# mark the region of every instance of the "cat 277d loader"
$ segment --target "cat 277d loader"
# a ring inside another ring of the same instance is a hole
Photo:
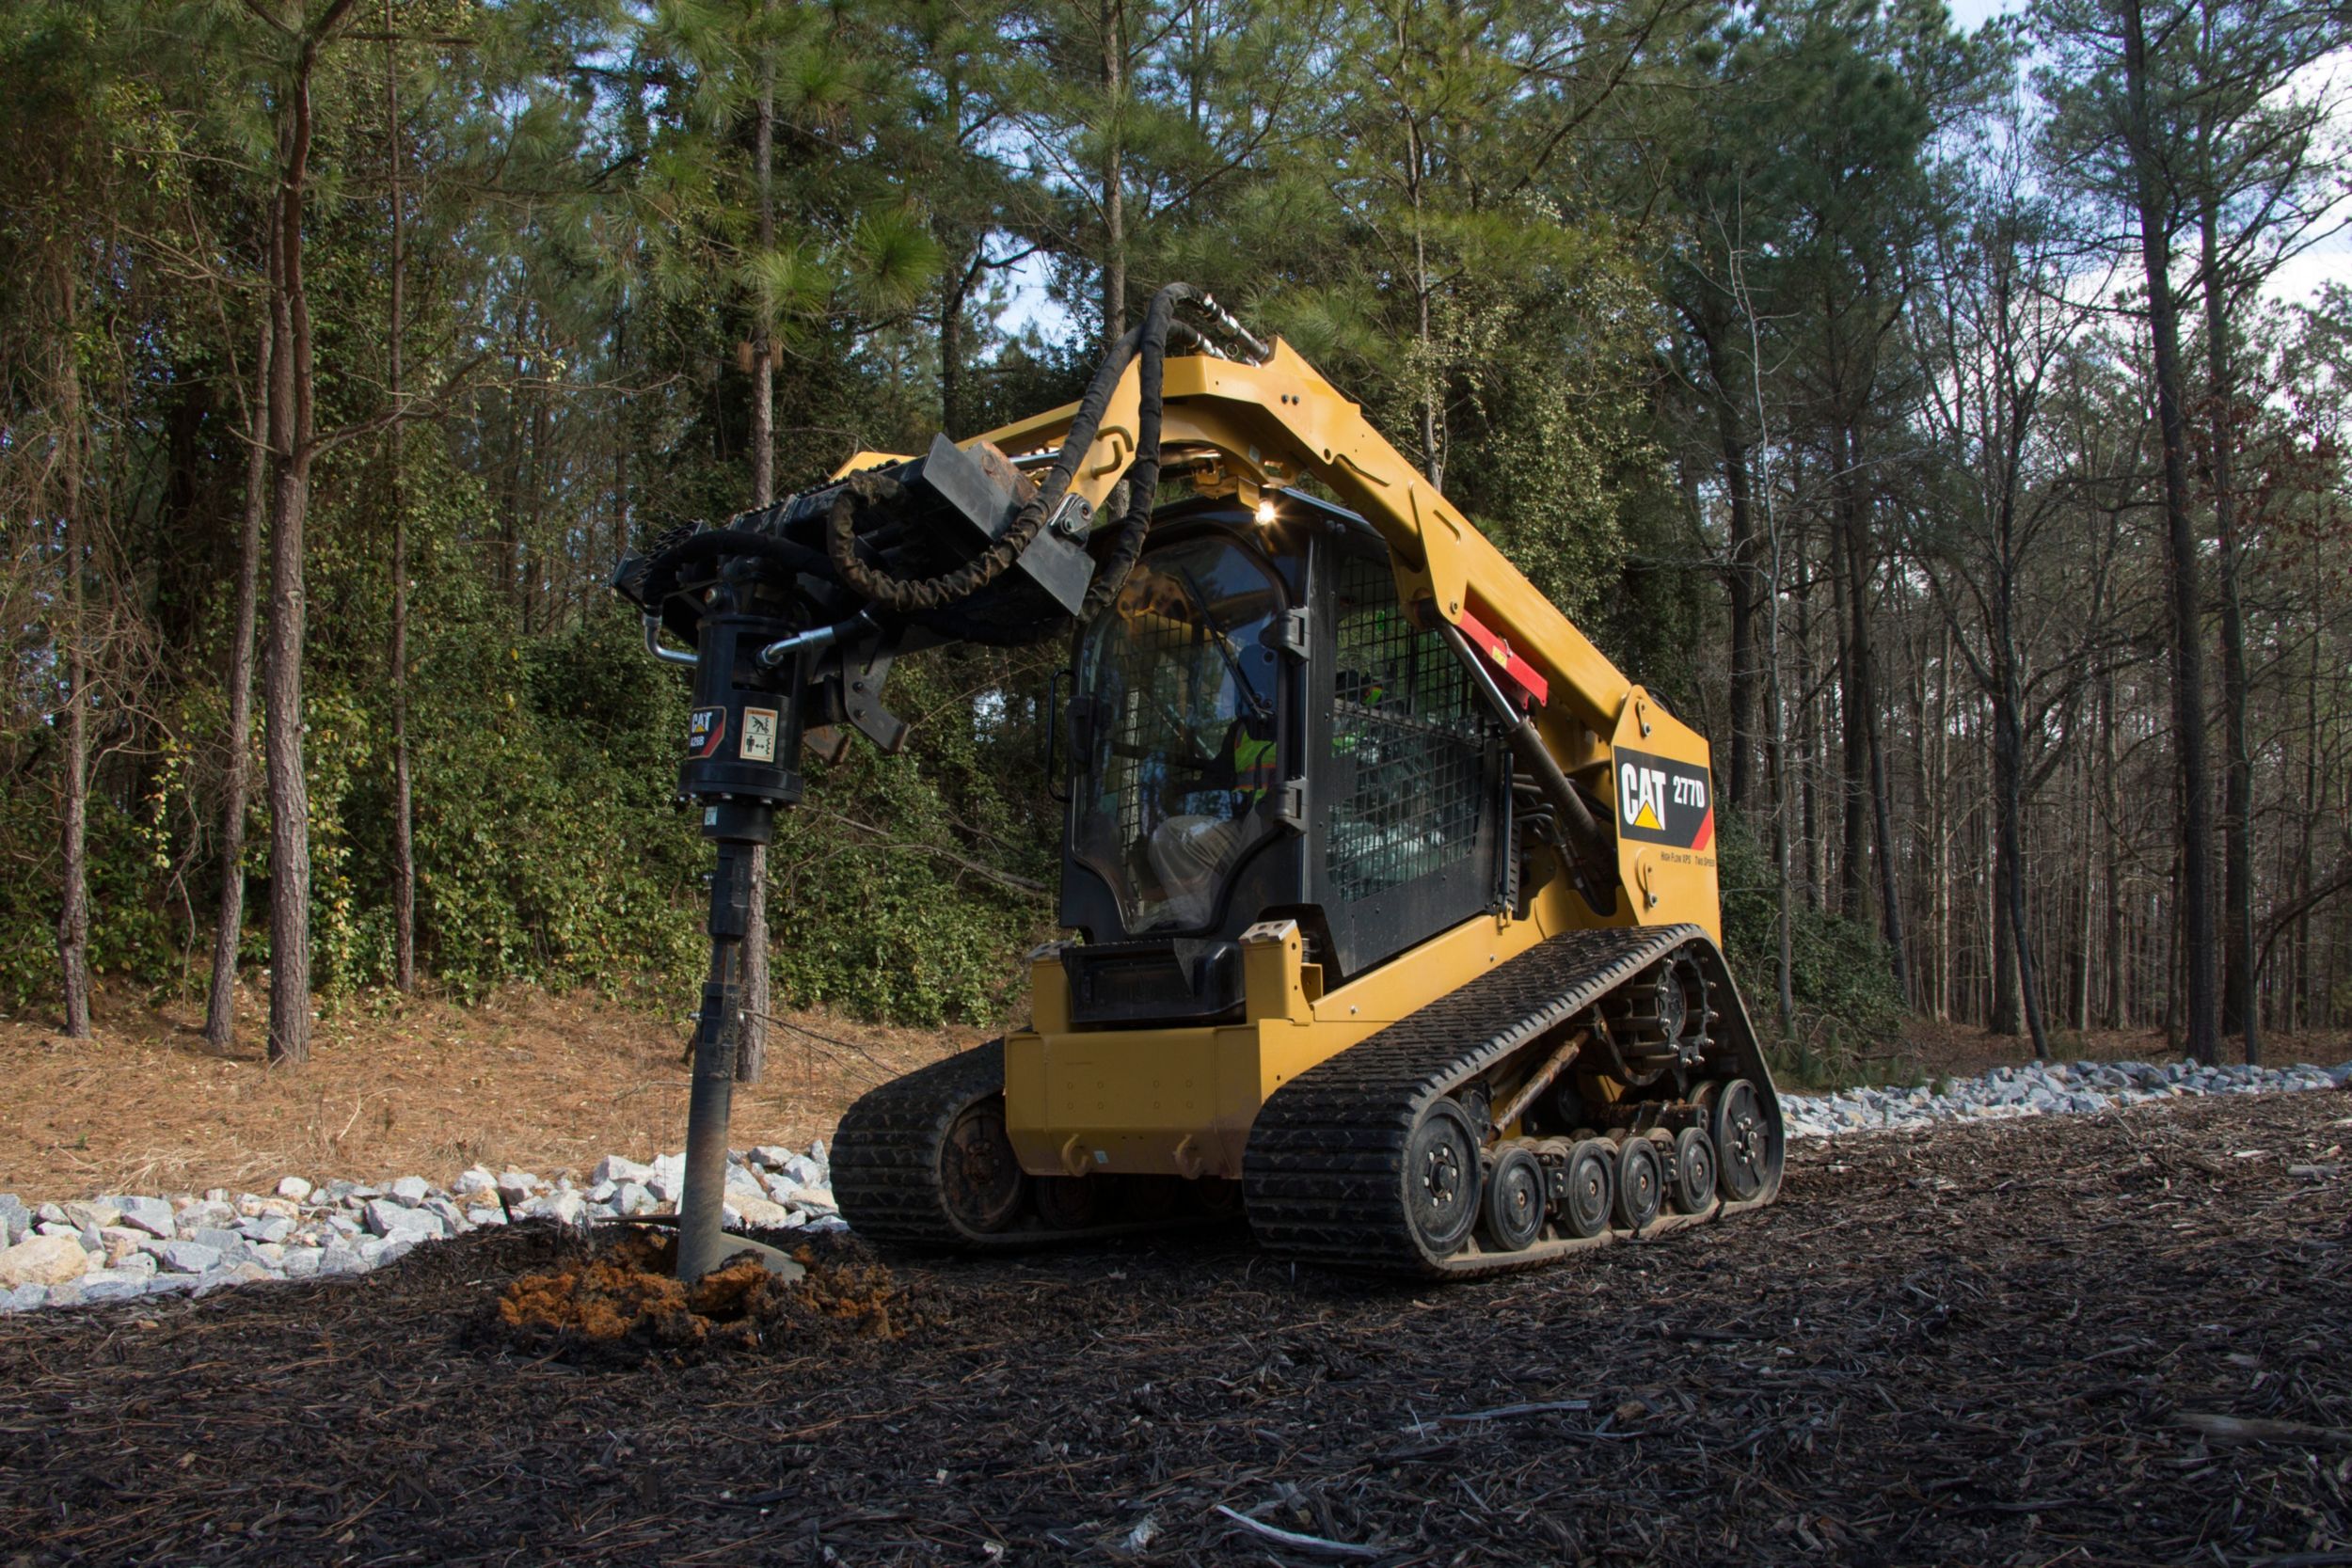
[[[1031,954],[1028,1026],[872,1090],[846,1115],[832,1148],[834,1191],[853,1231],[874,1242],[977,1250],[1137,1231],[1238,1212],[1274,1253],[1344,1267],[1454,1276],[1504,1270],[1768,1203],[1778,1191],[1785,1136],[1773,1085],[1721,952],[1714,804],[1706,742],[1612,664],[1295,350],[1259,341],[1199,290],[1173,284],[1109,355],[1079,403],[914,457],[860,453],[829,483],[715,528],[671,535],[615,572],[657,657],[693,667],[693,716],[679,784],[719,850],[710,903],[711,964],[697,1036],[679,1270],[692,1277],[743,1246],[720,1229],[749,854],[801,793],[800,752],[836,755],[853,729],[892,749],[905,730],[881,701],[894,658],[941,642],[1070,641],[1050,715],[1062,836],[1059,923],[1076,935]]]

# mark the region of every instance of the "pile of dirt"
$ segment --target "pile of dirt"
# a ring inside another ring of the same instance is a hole
[[[807,1272],[801,1281],[785,1281],[747,1254],[690,1284],[675,1278],[675,1239],[664,1231],[640,1230],[548,1270],[514,1278],[495,1306],[495,1323],[502,1337],[530,1348],[594,1359],[627,1358],[648,1352],[685,1355],[757,1349],[794,1330],[811,1328],[885,1339],[899,1337],[892,1313],[901,1292],[892,1273],[852,1243],[827,1247],[825,1256],[805,1244],[794,1256]]]

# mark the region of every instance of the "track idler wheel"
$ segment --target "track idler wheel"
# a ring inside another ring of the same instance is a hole
[[[1034,1203],[1039,1217],[1048,1228],[1057,1230],[1080,1230],[1103,1222],[1110,1206],[1105,1183],[1098,1179],[1058,1175],[1034,1178]]]
[[[1638,1233],[1655,1221],[1661,1210],[1664,1182],[1663,1163],[1656,1145],[1645,1135],[1632,1135],[1618,1146],[1613,1210],[1617,1226]]]
[[[1724,1196],[1740,1202],[1756,1197],[1777,1174],[1779,1149],[1754,1083],[1744,1078],[1728,1083],[1714,1096],[1710,1131],[1720,1170],[1719,1184]]]
[[[1576,1143],[1567,1155],[1559,1191],[1554,1196],[1554,1219],[1563,1232],[1578,1240],[1600,1236],[1608,1227],[1613,1207],[1617,1156],[1615,1147],[1603,1138],[1586,1138]]]
[[[1718,1179],[1717,1163],[1712,1141],[1707,1131],[1695,1126],[1682,1129],[1676,1136],[1673,1180],[1670,1185],[1669,1198],[1676,1212],[1692,1215],[1705,1211],[1714,1203]]]
[[[1432,1259],[1443,1259],[1460,1248],[1479,1217],[1481,1179],[1480,1141],[1468,1114],[1456,1101],[1439,1097],[1425,1109],[1408,1138],[1403,1177],[1407,1221],[1418,1243]]]
[[[1541,1233],[1547,1211],[1545,1172],[1534,1155],[1524,1145],[1511,1144],[1502,1148],[1486,1179],[1483,1203],[1486,1237],[1499,1251],[1517,1252],[1534,1244]]]
[[[992,1233],[1008,1228],[1022,1213],[1029,1194],[1030,1180],[1020,1165],[1007,1134],[1002,1095],[993,1095],[969,1105],[958,1114],[941,1147],[941,1193],[952,1218],[976,1233]]]

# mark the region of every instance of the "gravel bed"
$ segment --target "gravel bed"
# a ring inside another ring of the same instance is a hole
[[[2170,1063],[2078,1061],[1996,1067],[1978,1077],[1941,1081],[1942,1086],[1883,1086],[1820,1095],[1782,1094],[1780,1100],[1792,1137],[1826,1137],[1847,1132],[1916,1127],[1975,1119],[2091,1114],[2122,1107],[2197,1095],[2265,1093],[2352,1087],[2352,1061],[2331,1069],[2304,1064],[2283,1068]]]
[[[550,1181],[530,1172],[469,1168],[447,1189],[410,1175],[382,1186],[287,1176],[269,1196],[213,1189],[199,1195],[104,1196],[29,1207],[12,1194],[0,1196],[0,1313],[126,1300],[162,1293],[203,1294],[234,1285],[362,1274],[399,1259],[421,1244],[523,1220],[551,1219],[568,1226],[673,1212],[683,1182],[683,1154],[664,1154],[644,1164],[615,1154],[599,1162],[584,1190],[566,1174]],[[1942,1087],[1886,1087],[1781,1097],[1791,1136],[1804,1138],[1972,1120],[2092,1113],[2167,1099],[2352,1087],[2352,1062],[2331,1069],[2305,1065],[2280,1069],[2125,1062],[2078,1062],[2002,1067]],[[827,1150],[820,1139],[806,1153],[775,1145],[730,1151],[727,1222],[754,1229],[843,1230],[832,1194]]]
[[[683,1185],[684,1155],[668,1153],[644,1164],[612,1154],[601,1160],[584,1190],[566,1174],[550,1180],[526,1171],[469,1168],[446,1189],[411,1175],[382,1185],[287,1176],[267,1195],[212,1189],[200,1195],[116,1196],[29,1207],[13,1194],[0,1194],[0,1312],[128,1300],[158,1294],[204,1294],[234,1285],[362,1274],[396,1260],[421,1244],[528,1220],[552,1220],[567,1227],[674,1212]],[[727,1223],[761,1230],[839,1230],[825,1145],[820,1139],[805,1152],[773,1145],[729,1152]]]

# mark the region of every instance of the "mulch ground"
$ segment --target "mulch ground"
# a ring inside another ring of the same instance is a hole
[[[0,1320],[0,1563],[189,1563],[1673,1562],[2352,1564],[2352,1096],[2323,1094],[2176,1103],[2095,1118],[1885,1135],[1802,1151],[1774,1211],[1497,1284],[1415,1288],[1278,1265],[1232,1234],[1003,1262],[894,1260],[892,1338],[857,1321],[801,1320],[747,1352],[594,1358],[501,1333],[494,1303],[516,1276],[577,1259],[576,1246],[545,1230],[472,1235],[363,1278]],[[1288,1544],[1219,1511],[1346,1548]]]

